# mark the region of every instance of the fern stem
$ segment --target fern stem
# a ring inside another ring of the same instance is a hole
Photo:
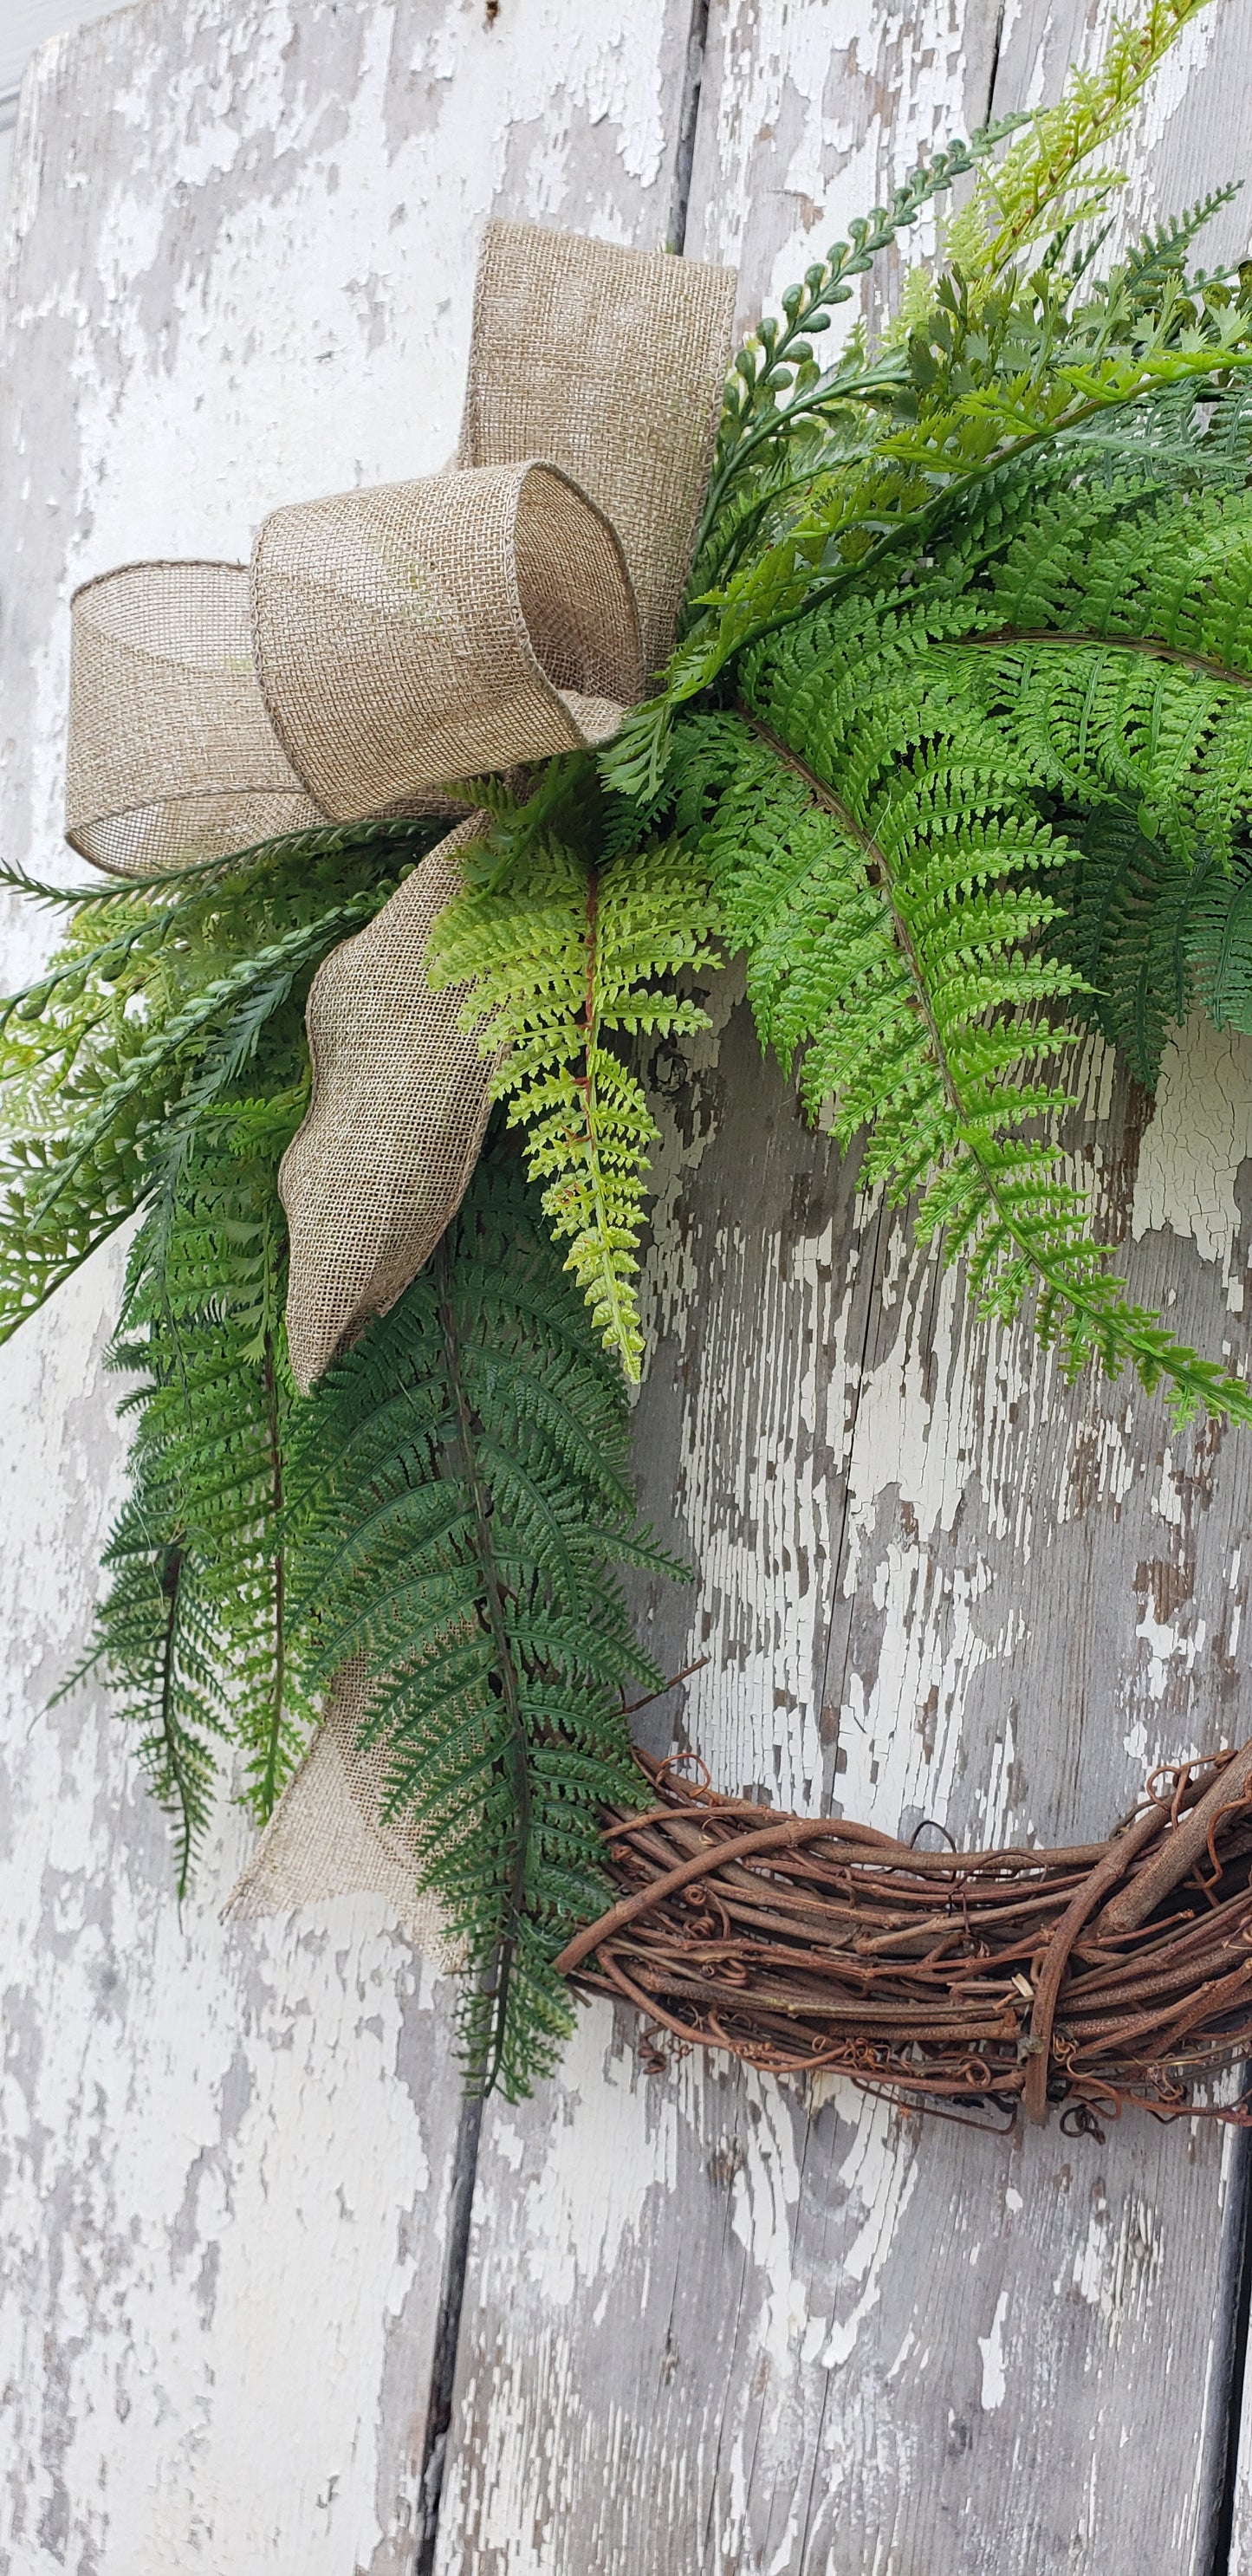
[[[1119,1297],[1114,1308],[1108,1300],[1084,1292],[1082,1281],[1063,1265],[1049,1260],[1016,1218],[970,1129],[944,1041],[930,1004],[924,967],[898,901],[887,854],[834,792],[787,743],[739,701],[735,711],[780,760],[800,778],[814,798],[863,853],[868,878],[884,902],[913,986],[912,1003],[926,1029],[946,1100],[959,1129],[961,1146],[977,1169],[1002,1228],[1050,1296],[1087,1320],[1098,1349],[1114,1323],[1124,1351],[1138,1355],[1148,1373],[1147,1384],[1161,1371],[1211,1411],[1212,1388],[1204,1365],[1184,1346],[1173,1342],[1167,1353],[1150,1331],[1141,1330],[1132,1309]],[[1252,1418],[1247,1387],[1229,1374],[1222,1382],[1222,1401],[1243,1418]]]
[[[959,639],[959,649],[979,651],[1026,644],[1041,644],[1084,649],[1104,648],[1167,662],[1244,690],[1252,689],[1252,675],[1205,656],[1147,637],[1048,629],[1026,630],[1006,628],[989,633]]]
[[[505,1920],[486,1971],[483,1989],[491,2007],[493,2030],[486,2070],[472,2069],[484,2094],[492,2091],[503,2059],[509,1990],[518,1946],[518,1931],[524,1911],[532,1826],[527,1736],[504,1608],[504,1589],[491,1539],[489,1499],[478,1463],[475,1416],[466,1387],[453,1293],[452,1261],[445,1234],[435,1254],[439,1321],[465,1476],[472,1503],[487,1622],[494,1651],[509,1734],[503,1757],[513,1795],[516,1824],[516,1842],[506,1897]]]
[[[271,1475],[271,1495],[276,1541],[272,1562],[274,1613],[274,1656],[269,1724],[261,1792],[261,1820],[269,1819],[275,1803],[286,1684],[285,1551],[281,1535],[284,1505],[283,1463],[273,1340],[268,1326],[264,1336],[263,1378]]]
[[[599,1040],[599,1014],[597,1005],[599,872],[593,862],[588,869],[586,908],[587,950],[585,997],[581,1018],[584,1072],[571,1076],[583,1099],[585,1123],[585,1154],[595,1212],[595,1232],[606,1250],[601,1272],[604,1297],[613,1317],[613,1336],[627,1378],[637,1381],[640,1367],[631,1354],[630,1326],[611,1253],[611,1213],[607,1203],[598,1145],[600,1126],[594,1066]]]
[[[180,1905],[188,1890],[194,1825],[183,1788],[176,1743],[177,1731],[174,1708],[176,1632],[183,1561],[182,1547],[175,1540],[166,1550],[160,1576],[160,1588],[167,1607],[161,1645],[160,1734],[170,1780],[179,1804],[179,1841],[176,1892]]]

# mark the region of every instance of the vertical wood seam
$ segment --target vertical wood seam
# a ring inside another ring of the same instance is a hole
[[[1216,2386],[1209,2406],[1202,2479],[1212,2501],[1207,2576],[1239,2576],[1234,2554],[1237,2485],[1240,2465],[1240,2439],[1252,2303],[1252,2135],[1238,2131],[1232,2143],[1229,2204],[1223,2234],[1214,2304],[1215,2324],[1225,2318],[1228,2330],[1221,2339],[1215,2372]]]
[[[461,2321],[466,2289],[470,2232],[473,2216],[484,2104],[481,2093],[463,2100],[454,2151],[448,2209],[448,2229],[437,2316],[421,2468],[413,2559],[413,2576],[434,2576],[449,2437],[452,2419]]]
[[[448,2227],[425,2426],[411,2576],[435,2576],[448,2450],[451,2436],[461,2324],[467,2286],[470,2237],[474,2213],[485,2100],[480,2094],[464,2100],[454,2150],[448,2211]],[[678,257],[684,250],[711,0],[693,0],[685,57],[667,246]]]
[[[696,140],[699,118],[708,27],[710,0],[693,0],[685,58],[667,246],[676,256],[684,253]]]

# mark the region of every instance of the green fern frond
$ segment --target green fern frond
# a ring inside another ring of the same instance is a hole
[[[742,544],[745,515],[756,518],[762,486],[773,494],[805,479],[845,429],[854,397],[863,399],[901,381],[903,365],[892,353],[870,365],[858,331],[833,367],[822,370],[809,343],[831,327],[833,309],[851,300],[853,278],[863,275],[932,202],[977,168],[1029,119],[1015,113],[981,129],[966,142],[955,140],[895,190],[890,208],[879,207],[850,225],[850,242],[836,242],[783,297],[783,321],[766,316],[738,353],[726,389],[710,481],[694,548],[688,599],[697,600]]]
[[[495,1060],[493,1096],[508,1103],[510,1123],[525,1129],[528,1173],[545,1184],[542,1203],[605,1344],[615,1350],[629,1379],[638,1379],[643,1344],[634,1285],[649,1147],[657,1134],[641,1083],[610,1039],[683,1035],[709,1024],[698,1003],[667,990],[663,978],[715,963],[715,908],[682,854],[667,844],[598,865],[547,834],[509,854],[507,880],[499,890],[469,888],[441,913],[431,939],[432,983],[471,982],[463,1025],[479,1029],[482,1054]]]
[[[1201,1410],[1252,1421],[1252,1390],[1172,1339],[1155,1315],[1127,1303],[1086,1232],[1082,1204],[1059,1176],[1059,1151],[1025,1132],[1035,1119],[1055,1121],[1070,1101],[1041,1071],[1067,1040],[1039,1015],[1076,990],[1077,970],[1037,948],[1058,912],[1041,879],[1068,855],[1033,809],[1030,767],[987,756],[987,738],[956,701],[904,690],[838,725],[823,727],[810,698],[804,702],[803,759],[775,727],[795,710],[794,672],[763,653],[746,667],[744,716],[688,720],[695,798],[714,803],[698,843],[736,941],[747,950],[749,995],[762,1036],[787,1063],[800,1054],[800,1095],[813,1116],[829,1098],[837,1135],[865,1135],[863,1173],[898,1199],[918,1193],[921,1238],[942,1232],[948,1260],[962,1253],[980,1310],[1008,1322],[1032,1289],[1042,1338],[1057,1341],[1067,1375],[1094,1355],[1113,1374],[1129,1362],[1149,1389],[1164,1380],[1175,1420]]]
[[[1089,991],[1091,1016],[1105,1037],[1119,1047],[1132,1072],[1150,1091],[1155,1089],[1168,1029],[1187,1017],[1192,983],[1188,931],[1205,866],[1192,867],[1146,834],[1137,808],[1112,802],[1098,808],[1081,831],[1066,885],[1065,914],[1054,923],[1049,944],[1078,969]]]
[[[1132,245],[1115,276],[1110,292],[1124,291],[1130,302],[1147,311],[1154,308],[1170,284],[1187,281],[1187,263],[1194,244],[1216,215],[1237,198],[1242,182],[1227,182],[1196,201],[1190,208],[1153,226]],[[1222,280],[1196,279],[1197,290]]]
[[[1227,876],[1211,867],[1197,873],[1198,880],[1185,929],[1187,964],[1193,975],[1199,997],[1217,1029],[1231,1027],[1244,1034],[1252,1034],[1252,854],[1243,852]]]
[[[195,1855],[210,1822],[217,1765],[211,1742],[228,1733],[228,1707],[218,1674],[219,1640],[212,1604],[206,1597],[198,1564],[177,1539],[164,1540],[148,1526],[143,1495],[135,1492],[122,1509],[102,1560],[113,1579],[106,1601],[97,1612],[91,1648],[49,1703],[55,1706],[97,1672],[114,1695],[116,1720],[138,1733],[137,1755],[157,1801],[175,1828],[176,1884],[180,1901],[187,1891]]]
[[[201,1118],[164,1199],[153,1206],[131,1249],[122,1314],[110,1362],[137,1379],[120,1408],[136,1421],[128,1459],[129,1493],[104,1555],[112,1580],[98,1613],[90,1655],[58,1696],[93,1668],[102,1671],[126,1719],[141,1726],[141,1755],[177,1828],[179,1890],[183,1889],[209,1814],[217,1767],[212,1738],[228,1740],[242,1750],[244,1800],[263,1823],[307,1741],[314,1709],[291,1653],[287,1634],[284,1454],[296,1398],[286,1365],[282,1318],[287,1250],[275,1174],[302,1095],[221,1102]]]
[[[324,1677],[364,1651],[375,1675],[365,1734],[386,1748],[386,1813],[415,1820],[424,1879],[469,1955],[461,2034],[471,2082],[518,2097],[549,2067],[572,2021],[568,1995],[550,1966],[574,1926],[604,1902],[598,1823],[601,1804],[638,1798],[620,1698],[627,1681],[656,1679],[632,1639],[612,1562],[631,1552],[668,1564],[633,1527],[626,1413],[619,1373],[598,1351],[578,1291],[564,1279],[533,1189],[524,1184],[512,1150],[500,1139],[489,1150],[442,1248],[398,1304],[320,1384],[294,1423],[289,1521],[301,1570],[298,1618]]]
[[[0,1114],[7,1132],[0,1154],[0,1340],[8,1336],[150,1195],[178,1137],[208,1101],[230,1086],[245,1065],[263,1060],[278,1089],[303,1068],[303,1003],[312,974],[335,941],[373,915],[435,834],[424,821],[346,826],[300,835],[145,886],[119,882],[78,895],[69,934],[47,972],[0,1007]],[[96,920],[101,903],[108,905],[108,929],[101,939]]]

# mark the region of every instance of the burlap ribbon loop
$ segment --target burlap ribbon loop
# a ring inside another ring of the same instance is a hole
[[[484,467],[542,456],[561,467],[609,518],[620,539],[638,604],[646,678],[660,668],[671,649],[689,567],[693,535],[704,497],[731,348],[737,274],[660,252],[645,253],[523,223],[493,222],[486,226],[476,284],[473,332],[459,454],[462,467]]]
[[[441,782],[543,758],[612,736],[643,682],[638,618],[620,542],[606,518],[567,476],[548,465],[527,462],[480,468],[289,507],[272,514],[259,534],[252,567],[253,633],[262,693],[292,766],[327,813],[338,820],[407,804]]]
[[[83,586],[74,597],[66,835],[95,864],[138,876],[331,821],[394,811],[457,812],[444,783],[606,740],[670,648],[711,453],[733,319],[734,273],[512,223],[488,225],[480,265],[458,472],[282,508],[261,526],[250,571],[229,563],[132,564]]]
[[[252,651],[247,567],[213,562],[128,564],[81,587],[73,599],[65,835],[74,847],[100,868],[123,875],[152,875],[189,857],[215,857],[314,825],[325,819],[275,736],[257,680]]]

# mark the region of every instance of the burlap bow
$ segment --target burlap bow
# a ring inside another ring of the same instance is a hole
[[[263,523],[250,563],[131,564],[84,586],[74,597],[66,837],[97,866],[135,877],[319,824],[387,813],[465,814],[446,784],[607,740],[671,647],[730,354],[735,273],[512,223],[487,227],[476,288],[467,395],[456,469],[434,477],[282,508]],[[369,925],[326,959],[311,988],[307,1018],[313,1081],[310,1109],[279,1173],[291,1244],[287,1331],[295,1379],[306,1390],[372,1315],[387,1311],[434,1249],[472,1174],[487,1116],[489,1069],[459,1026],[466,988],[430,993],[425,955],[431,920],[457,886],[457,850],[483,827],[472,813],[452,830]],[[364,1884],[395,1897],[404,1841],[376,1830],[376,1788],[355,1751],[362,1688],[348,1676],[231,1902],[238,1912],[262,1912]]]

